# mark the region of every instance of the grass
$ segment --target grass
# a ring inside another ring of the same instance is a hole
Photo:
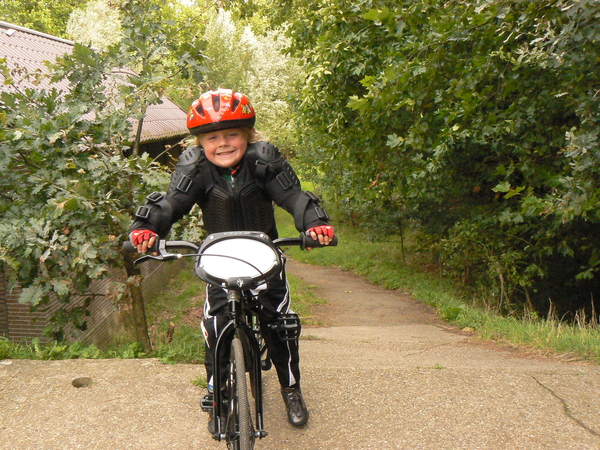
[[[552,353],[564,359],[575,360],[588,360],[600,362],[600,329],[587,325],[567,324],[554,319],[520,320],[510,317],[501,317],[492,314],[481,325],[478,332],[482,339],[500,339],[515,344],[532,348],[542,352]]]
[[[41,343],[36,339],[29,343],[14,343],[7,340],[6,338],[0,337],[0,360],[5,359],[23,359],[46,360],[73,359],[110,359],[115,358],[124,359],[128,358],[149,357],[153,355],[144,353],[140,344],[136,342],[127,342],[104,350],[100,349],[93,345],[86,345],[79,342],[70,343],[56,342]]]
[[[387,289],[398,289],[409,293],[416,299],[433,306],[442,319],[462,329],[468,328],[474,331],[476,337],[486,340],[498,340],[508,344],[525,348],[538,353],[552,354],[563,359],[600,362],[600,327],[582,322],[578,324],[565,323],[553,318],[526,318],[504,317],[491,310],[475,304],[463,295],[458,287],[443,279],[423,262],[415,259],[408,250],[406,260],[399,237],[392,237],[380,242],[372,242],[359,232],[341,227],[335,227],[340,240],[340,246],[304,252],[296,248],[291,248],[287,251],[293,258],[305,263],[328,266],[336,266],[355,273]],[[289,236],[297,234],[292,222],[279,215],[278,222],[281,236]]]
[[[167,363],[185,362],[190,363],[201,363],[204,359],[204,341],[200,327],[205,293],[205,285],[193,273],[192,261],[190,260],[187,266],[176,274],[168,284],[150,300],[146,302],[146,313],[150,336],[153,346],[152,355]]]
[[[315,305],[325,304],[327,302],[323,299],[318,297],[315,292],[316,286],[306,283],[300,279],[288,273],[287,275],[290,286],[292,302],[292,308],[301,318],[302,324],[309,325],[320,325],[320,322],[316,320],[312,317],[312,307]]]

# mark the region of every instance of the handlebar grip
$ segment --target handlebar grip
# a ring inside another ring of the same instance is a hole
[[[133,253],[137,252],[137,248],[129,241],[124,241],[122,245],[122,249],[124,252]]]
[[[124,252],[131,253],[137,253],[137,248],[130,242],[132,241],[124,241],[122,245],[122,248]],[[158,251],[159,241],[157,238],[155,242],[153,246],[154,247],[148,248],[148,252],[156,252]]]
[[[327,245],[322,245],[318,240],[314,240],[308,235],[302,232],[301,236],[302,240],[302,244],[301,247],[302,249],[311,248],[315,248],[331,246],[337,246],[338,242],[338,238],[335,234],[331,242]]]

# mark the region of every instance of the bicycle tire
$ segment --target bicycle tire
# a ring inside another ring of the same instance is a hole
[[[229,421],[234,431],[229,447],[235,450],[253,450],[255,441],[255,435],[250,406],[249,401],[244,354],[242,344],[239,338],[232,339],[231,356],[231,368],[232,372],[231,377],[235,386],[231,386],[232,395],[230,409],[230,416]]]

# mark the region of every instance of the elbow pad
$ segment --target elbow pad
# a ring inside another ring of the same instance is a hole
[[[316,195],[309,191],[305,191],[298,199],[295,206],[294,211],[295,225],[298,231],[303,232],[311,225],[318,223],[327,223],[329,217],[325,210],[320,205],[320,200]]]
[[[136,220],[132,226],[132,229],[135,229],[146,226],[151,225],[160,237],[163,238],[167,235],[170,230],[172,223],[172,218],[173,212],[171,204],[167,201],[164,193],[154,192],[149,195],[145,198],[149,201],[147,204],[138,208],[135,214]]]

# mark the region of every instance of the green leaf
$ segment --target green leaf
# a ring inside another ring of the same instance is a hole
[[[347,105],[349,108],[363,112],[366,112],[369,108],[369,104],[367,99],[363,97],[364,98],[359,98],[356,96],[352,96],[348,102]]]
[[[61,297],[65,297],[65,296],[69,295],[71,282],[67,280],[56,280],[56,279],[51,281],[51,282],[54,292]]]
[[[386,145],[391,148],[395,148],[400,146],[401,145],[405,142],[405,139],[396,135],[397,134],[392,134],[387,136],[388,139]]]
[[[518,194],[524,190],[526,188],[524,187],[518,187],[513,189],[512,189],[503,197],[506,199],[508,199]]]
[[[363,19],[373,21],[385,22],[394,16],[392,12],[391,12],[389,8],[385,7],[381,10],[373,9],[369,10],[369,11],[361,16]]]
[[[365,76],[360,82],[364,87],[368,88],[372,86],[375,83],[376,79],[375,77],[371,76]]]
[[[68,210],[73,211],[77,210],[79,207],[79,203],[77,199],[73,198],[71,198],[65,203],[64,208],[64,209]]]
[[[27,304],[36,305],[40,303],[43,299],[44,295],[44,291],[41,286],[37,285],[32,286],[23,288],[19,296],[19,303],[23,303]]]
[[[509,192],[510,188],[510,183],[508,182],[500,182],[502,183],[498,183],[493,189],[492,187],[492,191],[502,193]]]

